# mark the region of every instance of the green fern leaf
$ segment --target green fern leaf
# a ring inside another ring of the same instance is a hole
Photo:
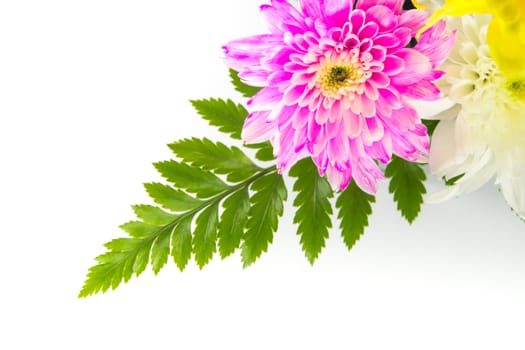
[[[426,176],[423,170],[419,164],[407,161],[398,157],[394,157],[385,169],[385,175],[390,178],[389,192],[394,194],[394,200],[397,204],[397,208],[409,223],[412,223],[417,217],[421,209],[421,205],[423,202],[423,195],[427,192],[424,183]]]
[[[175,187],[183,189],[189,192],[194,193],[201,198],[208,198],[213,196],[228,189],[230,187],[209,171],[205,171],[197,167],[191,166],[171,160],[170,161],[166,161],[154,163],[155,167],[163,177],[175,185]]]
[[[273,233],[276,232],[278,225],[278,217],[282,215],[283,211],[283,203],[287,197],[287,192],[281,174],[274,173],[259,178],[253,182],[251,188],[255,193],[250,199],[251,206],[248,215],[247,229],[243,237],[243,241],[241,251],[243,266],[246,267],[255,262],[262,252],[266,252],[269,244],[273,241]]]
[[[188,195],[180,190],[176,190],[169,186],[159,183],[147,183],[143,185],[149,195],[156,203],[160,205],[164,208],[171,211],[176,212],[181,212],[192,209],[200,205],[202,202]]]
[[[134,273],[138,276],[143,272],[148,260],[148,255],[155,235],[143,239],[127,238],[118,238],[104,245],[110,250],[96,258],[98,264],[89,269],[88,275],[83,287],[79,294],[79,297],[86,297],[98,292],[105,292],[110,288],[115,289],[122,281],[127,282]]]
[[[333,197],[333,193],[327,180],[319,176],[317,168],[310,158],[305,158],[294,165],[291,169],[289,174],[297,179],[294,185],[293,190],[297,192],[297,196],[294,201],[294,206],[298,207],[293,222],[299,224],[297,234],[301,237],[300,242],[305,255],[312,265],[321,251],[325,246],[325,242],[329,235],[328,229],[332,227],[330,216],[332,213],[332,208],[329,199]]]
[[[219,224],[218,233],[219,253],[223,259],[230,255],[239,247],[248,216],[249,204],[249,197],[248,188],[246,187],[234,193],[223,202],[223,206],[224,210]]]
[[[131,237],[136,238],[144,238],[150,236],[157,228],[156,226],[140,221],[129,221],[129,222],[122,224],[119,228],[128,233]]]
[[[193,245],[193,252],[195,255],[195,260],[200,269],[207,264],[212,257],[216,250],[217,227],[218,219],[218,209],[219,203],[217,201],[204,210],[196,219],[196,227],[194,232]]]
[[[229,134],[233,139],[241,139],[241,133],[244,122],[248,114],[247,110],[240,104],[235,104],[232,100],[212,99],[194,100],[190,101],[198,113],[213,126],[218,127],[219,131]]]
[[[229,73],[231,80],[232,85],[234,86],[235,90],[239,92],[245,97],[249,98],[253,96],[259,91],[262,89],[260,88],[247,85],[241,81],[236,71],[232,69],[229,69]]]
[[[185,162],[201,169],[213,171],[217,174],[226,174],[228,182],[238,182],[248,178],[262,169],[256,165],[238,148],[234,146],[229,147],[220,142],[213,142],[205,138],[202,139],[192,138],[190,139],[184,139],[173,143],[169,145],[170,149],[180,158]]]
[[[354,181],[351,181],[347,188],[339,196],[336,202],[336,206],[339,210],[338,218],[341,219],[340,226],[343,238],[344,241],[349,250],[353,247],[363,233],[368,224],[368,217],[372,212],[371,203],[375,203],[375,197],[364,192],[356,185]]]
[[[270,142],[267,141],[265,142],[254,144],[245,144],[244,146],[248,148],[254,149],[258,149],[255,155],[256,159],[260,160],[261,161],[274,161],[275,159],[273,148],[273,147]]]
[[[151,263],[153,271],[156,275],[162,268],[167,262],[170,251],[170,237],[172,232],[172,228],[173,227],[169,226],[162,229],[155,239],[152,245],[151,252]]]
[[[169,223],[173,221],[176,215],[167,212],[155,206],[149,205],[133,205],[132,208],[137,218],[141,219],[144,223],[149,224],[153,226],[167,225]]]
[[[172,249],[171,254],[177,267],[182,272],[191,258],[192,246],[191,225],[193,216],[189,215],[180,220],[174,228],[173,233],[171,244]]]
[[[235,203],[238,193],[248,193],[249,186],[272,173],[276,175],[275,166],[257,171],[249,178],[238,184],[226,187],[223,191],[205,200],[198,200],[177,189],[158,183],[145,184],[146,189],[154,201],[168,210],[183,213],[173,214],[151,205],[138,205],[132,206],[138,218],[144,221],[131,221],[120,226],[130,237],[114,239],[104,246],[109,250],[96,258],[97,264],[89,269],[87,277],[78,297],[86,297],[98,292],[105,292],[110,288],[115,289],[120,283],[128,281],[134,273],[138,277],[146,268],[149,262],[156,275],[167,262],[169,255],[173,257],[174,262],[181,271],[185,268],[193,252],[198,265],[201,269],[209,261],[216,250],[218,230],[218,209],[221,202],[226,198],[228,203],[224,212],[229,212],[234,207],[240,208],[242,215],[246,217],[246,200],[242,199]],[[229,225],[240,225],[242,233],[242,218],[232,219],[223,213],[225,220],[225,228]],[[191,226],[194,216],[198,214],[195,230],[192,238]],[[254,187],[260,198],[264,191],[259,184]],[[270,210],[282,212],[282,202],[280,208]],[[183,185],[192,189],[195,185]],[[271,212],[266,218],[274,218]],[[261,197],[258,206],[263,206]],[[276,230],[276,223],[271,223]],[[196,177],[200,181],[204,179],[200,177]]]

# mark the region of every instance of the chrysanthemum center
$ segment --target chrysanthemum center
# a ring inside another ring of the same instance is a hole
[[[350,77],[352,71],[350,67],[339,66],[336,66],[332,67],[329,73],[327,78],[328,78],[330,84],[338,84],[343,83],[347,80],[346,79]]]
[[[360,83],[360,71],[352,64],[333,63],[331,64],[326,64],[320,70],[317,75],[317,83],[320,90],[325,96],[340,97],[350,90],[355,90],[355,86]]]

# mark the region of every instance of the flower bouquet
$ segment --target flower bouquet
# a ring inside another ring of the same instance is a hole
[[[183,271],[192,257],[201,269],[218,252],[223,259],[239,250],[244,268],[254,263],[271,244],[289,192],[294,192],[294,220],[305,257],[313,264],[325,245],[335,210],[344,243],[350,250],[365,231],[379,182],[386,182],[402,216],[411,223],[416,219],[424,201],[443,201],[476,189],[492,179],[517,217],[525,219],[525,62],[519,54],[525,52],[525,5],[517,0],[491,3],[485,0],[412,2],[397,0],[301,0],[294,4],[281,0],[273,0],[259,8],[268,29],[266,33],[233,40],[223,45],[224,61],[229,68],[233,87],[249,99],[245,105],[228,100],[211,98],[191,101],[197,113],[211,125],[231,138],[243,142],[243,148],[204,138],[191,138],[175,141],[168,146],[177,158],[153,164],[167,183],[145,183],[145,189],[155,204],[132,206],[137,218],[120,226],[129,236],[115,239],[105,244],[107,251],[96,258],[97,264],[91,268],[79,296],[84,297],[116,287],[143,272],[150,265],[157,274],[170,259]],[[416,106],[445,98],[451,107],[423,121]],[[426,195],[426,163],[432,175],[444,180],[442,191]],[[293,188],[286,188],[284,176],[293,177]]]

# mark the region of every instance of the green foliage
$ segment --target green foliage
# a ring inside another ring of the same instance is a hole
[[[249,205],[249,195],[248,188],[244,187],[232,195],[223,202],[224,211],[222,213],[218,231],[218,236],[219,252],[222,258],[224,258],[230,255],[239,247],[248,216]]]
[[[446,186],[451,186],[455,185],[457,181],[461,179],[464,175],[465,174],[462,174],[458,175],[449,179],[445,179],[447,178],[443,177],[444,182],[445,181]]]
[[[155,206],[149,205],[133,205],[132,208],[137,218],[141,219],[144,223],[149,224],[154,226],[165,225],[169,223],[174,220],[175,216],[174,214],[171,214]]]
[[[229,69],[229,73],[231,80],[232,85],[234,86],[235,90],[239,92],[245,97],[249,98],[253,96],[259,91],[262,89],[260,88],[247,85],[241,81],[236,71],[232,69]]]
[[[213,126],[218,127],[219,131],[229,134],[233,139],[240,139],[243,123],[248,114],[247,110],[241,104],[235,104],[232,100],[212,99],[194,100],[190,101],[198,113]]]
[[[248,220],[246,224],[246,231],[244,235],[241,250],[241,254],[244,268],[255,262],[262,252],[266,252],[269,244],[273,241],[273,233],[276,232],[278,225],[278,217],[282,215],[283,211],[283,203],[287,197],[287,192],[281,175],[274,173],[259,178],[252,183],[251,190],[255,192],[250,199],[250,207],[248,213]]]
[[[201,198],[208,198],[228,189],[228,185],[212,173],[196,167],[191,166],[171,160],[155,163],[154,166],[163,177],[175,185],[175,187],[183,189],[190,193],[194,193]]]
[[[193,239],[193,252],[195,255],[195,259],[200,269],[201,268],[208,263],[216,249],[217,224],[218,220],[218,211],[219,201],[216,201],[204,210],[198,217],[196,221],[196,226]]]
[[[174,225],[174,226],[171,244],[171,254],[173,258],[175,263],[181,272],[182,272],[191,258],[192,246],[191,225],[193,217],[192,215],[187,215]]]
[[[248,232],[255,232],[256,236],[267,237],[268,229],[272,235],[277,227],[277,214],[282,215],[283,187],[282,177],[276,173],[275,167],[260,169],[242,182],[235,184],[227,184],[211,173],[188,165],[170,161],[155,164],[165,178],[184,189],[206,198],[201,200],[168,185],[157,183],[145,184],[146,189],[154,201],[167,210],[151,205],[136,205],[132,207],[138,219],[121,225],[121,229],[127,233],[130,237],[117,238],[105,244],[108,251],[96,258],[97,264],[89,269],[87,279],[78,297],[85,297],[98,292],[105,292],[110,288],[115,289],[121,282],[126,282],[134,275],[139,276],[150,264],[155,275],[166,265],[170,254],[179,269],[184,270],[193,254],[197,265],[201,268],[209,262],[216,250],[218,240],[222,258],[233,253],[239,246],[247,227],[248,247],[252,247],[254,252],[262,246],[254,244],[248,239],[254,235]],[[249,188],[252,184],[255,192],[251,202],[249,199]],[[255,215],[250,226],[247,221],[249,212]],[[224,209],[219,222],[219,208],[222,201]],[[272,181],[271,191],[267,191],[268,178]],[[195,226],[192,232],[192,222],[196,215]],[[261,210],[267,211],[265,215],[259,216]],[[195,175],[191,180],[190,173]]]
[[[300,242],[305,255],[312,265],[321,251],[325,246],[325,242],[329,235],[328,229],[332,227],[330,216],[332,213],[332,207],[329,199],[333,197],[333,193],[329,184],[325,178],[319,176],[317,168],[310,158],[305,158],[294,165],[290,171],[290,176],[297,178],[294,185],[293,190],[298,193],[293,204],[298,207],[293,222],[299,224],[297,234],[301,237]]]
[[[336,206],[339,209],[338,218],[341,219],[340,226],[343,239],[349,250],[352,248],[359,239],[368,225],[368,217],[372,212],[371,203],[375,203],[375,197],[364,192],[352,180],[344,192],[342,192],[337,199]]]
[[[143,184],[147,192],[157,205],[132,205],[137,218],[120,226],[129,236],[110,241],[105,244],[107,251],[96,258],[97,264],[89,269],[87,278],[78,296],[83,297],[116,288],[121,282],[126,282],[134,275],[139,276],[150,264],[155,275],[165,266],[170,255],[180,271],[184,269],[193,255],[197,264],[201,268],[208,263],[218,247],[222,258],[231,254],[243,244],[243,261],[252,262],[265,250],[277,227],[277,216],[281,215],[286,192],[281,175],[277,174],[274,166],[262,168],[252,162],[239,148],[208,140],[192,138],[172,143],[169,147],[180,160],[171,160],[154,163],[155,168],[171,185],[156,182]],[[234,138],[239,138],[247,112],[243,107],[230,101],[211,99],[191,101],[195,108],[210,123]],[[272,148],[268,142],[254,146],[261,152]],[[218,175],[226,175],[226,181],[222,180]],[[254,193],[250,199],[250,186]],[[253,241],[262,238],[265,242]],[[220,215],[221,202],[223,210]]]
[[[437,126],[439,122],[439,120],[432,120],[426,119],[421,121],[423,122],[423,123],[427,128],[428,135],[431,136],[433,135],[434,131]]]
[[[201,201],[190,196],[182,191],[160,183],[146,183],[144,186],[148,194],[155,202],[160,205],[164,208],[171,211],[176,212],[180,212],[188,210],[193,208],[201,203]]]
[[[178,141],[171,144],[169,146],[176,156],[186,163],[205,170],[213,171],[218,174],[227,174],[227,181],[234,182],[241,181],[251,176],[262,169],[255,164],[238,148],[234,146],[229,147],[220,142],[213,142],[206,138],[200,139],[192,138]]]
[[[426,177],[424,171],[419,164],[407,161],[398,157],[394,157],[387,166],[385,171],[385,175],[390,178],[389,192],[394,194],[394,200],[397,204],[397,208],[409,223],[412,223],[417,217],[420,211],[423,200],[423,196],[426,192],[424,184]]]
[[[274,155],[273,154],[273,148],[270,142],[261,142],[263,143],[251,144],[244,145],[248,148],[257,149],[257,151],[255,155],[256,159],[260,160],[261,161],[274,161],[275,159]]]

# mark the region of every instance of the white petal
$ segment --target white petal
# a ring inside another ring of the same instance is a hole
[[[498,177],[498,183],[500,184],[500,188],[503,195],[510,207],[523,219],[525,219],[525,173],[522,172],[521,174],[506,174],[502,176]]]
[[[453,119],[457,117],[462,108],[463,107],[459,104],[454,104],[454,105],[434,115],[429,116],[425,116],[425,119],[434,120],[449,120]]]
[[[425,196],[425,202],[428,203],[438,203],[446,201],[451,199],[455,197],[461,193],[459,187],[457,186],[450,186],[445,189],[441,191],[434,193]]]
[[[483,185],[489,181],[496,173],[496,168],[495,163],[493,160],[492,153],[488,149],[477,161],[472,163],[472,167],[467,171],[463,177],[456,182],[456,185],[461,187],[461,192],[466,193],[472,192],[478,189]]]
[[[451,173],[450,169],[453,169],[459,164],[464,161],[465,156],[458,153],[458,149],[456,143],[455,120],[443,120],[438,125],[434,131],[431,142],[429,163],[431,172],[439,177],[445,176],[450,177],[456,176],[458,174]]]

